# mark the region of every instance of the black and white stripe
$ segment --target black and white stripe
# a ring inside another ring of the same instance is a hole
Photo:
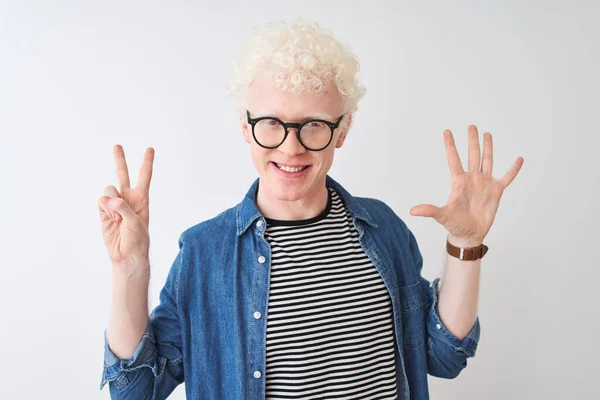
[[[345,204],[333,189],[329,187],[329,197],[326,209],[317,217],[300,221],[280,221],[268,219],[265,237],[271,245],[272,258],[267,319],[266,352],[266,399],[396,399],[395,355],[391,303],[389,294],[379,274],[360,246],[357,233]]]

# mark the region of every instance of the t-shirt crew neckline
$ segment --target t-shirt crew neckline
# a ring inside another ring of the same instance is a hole
[[[332,196],[331,189],[327,188],[328,196],[327,204],[324,210],[318,215],[314,217],[306,219],[296,220],[282,220],[272,219],[265,217],[267,225],[274,226],[294,226],[310,224],[317,222],[325,218],[329,213],[331,209],[332,203]]]

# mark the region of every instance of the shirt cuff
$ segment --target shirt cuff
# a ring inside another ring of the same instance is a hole
[[[118,387],[123,388],[129,384],[128,372],[134,371],[143,368],[150,368],[155,376],[159,376],[164,369],[167,360],[162,357],[156,357],[156,343],[152,328],[151,323],[149,322],[140,342],[129,359],[119,359],[109,348],[107,336],[107,330],[104,331],[104,365],[100,389],[102,389],[107,382],[114,381]],[[157,363],[157,359],[162,362]]]
[[[439,292],[439,284],[440,278],[436,278],[431,284],[429,288],[430,296],[432,300],[428,315],[427,326],[427,330],[434,340],[438,340],[447,344],[452,347],[455,351],[464,353],[468,357],[473,357],[476,351],[480,335],[480,327],[479,318],[478,316],[473,326],[467,336],[461,339],[452,334],[444,325],[441,320],[438,313],[437,301]]]

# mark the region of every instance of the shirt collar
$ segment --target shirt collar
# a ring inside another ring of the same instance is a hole
[[[259,182],[257,177],[250,187],[242,201],[238,205],[236,212],[237,236],[243,234],[256,219],[265,217],[260,213],[255,200]],[[366,209],[362,206],[358,200],[347,191],[336,181],[328,175],[326,175],[326,187],[334,189],[342,199],[346,205],[353,219],[359,219],[364,221],[371,226],[377,228],[376,224]]]

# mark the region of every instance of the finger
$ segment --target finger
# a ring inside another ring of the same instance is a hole
[[[145,152],[139,174],[137,185],[136,187],[140,188],[143,192],[149,192],[149,188],[153,170],[154,150],[152,147],[148,147]]]
[[[121,197],[118,191],[114,185],[109,185],[104,188],[104,195],[111,197]]]
[[[133,221],[137,216],[127,203],[123,198],[112,198],[106,204],[111,210],[117,213],[121,216],[123,220],[129,220]],[[119,218],[117,216],[117,221]]]
[[[451,174],[453,177],[464,172],[460,158],[457,151],[452,133],[450,130],[446,129],[444,132],[444,141],[446,149],[446,153],[447,159]]]
[[[515,162],[503,177],[499,180],[505,189],[514,179],[520,170],[522,166],[524,161],[523,157],[518,157],[516,161]]]
[[[104,195],[109,198],[114,198],[121,197],[118,191],[113,185],[110,185],[104,188]],[[112,219],[115,220],[117,219],[118,213],[109,209],[107,209],[107,211]]]
[[[109,219],[111,218],[108,212],[103,203],[103,196],[102,196],[98,198],[97,203],[99,210],[100,217],[102,221],[104,221],[108,218]]]
[[[433,217],[436,221],[441,222],[441,217],[443,213],[442,208],[436,206],[431,204],[420,204],[410,209],[409,213],[414,216]]]
[[[101,196],[98,200],[97,202],[99,209],[101,221],[103,222],[110,219],[111,220],[115,222],[119,221],[121,216],[115,217],[115,212],[114,212],[108,207],[107,202],[110,198],[111,197],[105,196]]]
[[[487,175],[492,175],[493,161],[493,148],[492,135],[487,131],[484,135],[483,153],[482,162],[482,172]]]
[[[478,131],[476,125],[469,125],[468,130],[468,172],[479,172],[480,170],[481,155],[480,154],[480,145],[478,137]]]
[[[113,152],[115,163],[117,178],[119,186],[119,191],[122,193],[124,189],[130,189],[130,183],[128,169],[123,149],[121,145],[117,144],[113,146]]]

